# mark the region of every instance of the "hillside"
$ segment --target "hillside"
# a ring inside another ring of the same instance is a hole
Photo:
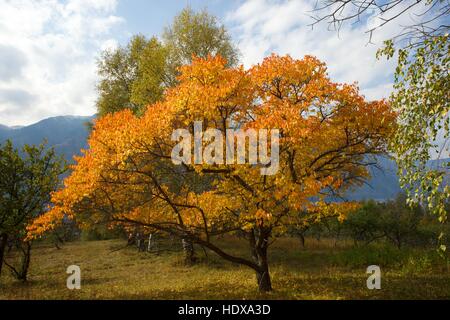
[[[80,149],[88,147],[86,143],[89,132],[86,123],[91,122],[95,116],[86,117],[78,116],[60,116],[46,119],[31,125],[17,128],[11,128],[0,124],[0,143],[10,138],[16,147],[20,147],[26,144],[39,144],[46,138],[48,145],[54,147],[57,153],[65,156],[68,161],[72,161],[73,155],[80,154]]]

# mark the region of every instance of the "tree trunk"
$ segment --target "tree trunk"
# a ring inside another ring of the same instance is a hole
[[[305,249],[305,238],[303,234],[301,233],[298,234],[299,236],[302,248]]]
[[[0,276],[1,274],[3,264],[4,256],[5,254],[8,237],[6,233],[0,235]]]
[[[152,238],[153,234],[151,232],[149,235],[148,241],[147,252],[151,252],[153,247]]]
[[[254,231],[249,232],[249,241],[251,252],[252,257],[254,261],[260,267],[256,270],[256,278],[258,286],[260,292],[267,292],[272,290],[271,281],[268,264],[267,252],[268,244],[268,236],[260,235],[261,239],[260,238],[257,242]]]
[[[194,264],[196,260],[194,246],[193,247],[193,242],[188,239],[182,238],[182,245],[185,256],[185,263],[186,265],[190,265]]]
[[[254,262],[258,263],[258,255],[256,249],[256,241],[255,236],[253,231],[252,230],[249,234],[249,240],[250,250],[251,256]]]
[[[23,254],[24,254],[20,271],[18,275],[18,280],[26,281],[30,263],[31,257],[31,242],[27,241],[26,243],[25,241],[25,250],[23,250]]]
[[[267,292],[272,291],[271,281],[269,272],[267,271],[263,271],[265,272],[258,272],[257,275],[258,287],[260,292]]]
[[[145,241],[144,234],[139,232],[139,233],[136,234],[136,243],[138,250],[138,252],[144,252],[145,250]]]
[[[267,292],[272,291],[272,288],[270,275],[268,266],[267,255],[267,249],[264,250],[264,252],[259,254],[259,260],[258,265],[262,268],[258,271],[256,275],[258,283],[259,291],[262,292]]]
[[[398,231],[396,235],[396,240],[398,249],[401,249],[402,245],[401,237]]]

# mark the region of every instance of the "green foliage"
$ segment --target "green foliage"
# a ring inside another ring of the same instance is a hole
[[[450,136],[450,120],[449,116],[450,104],[449,94],[450,90],[450,43],[448,34],[426,37],[418,44],[398,50],[398,63],[395,74],[395,90],[391,97],[392,105],[398,113],[398,130],[390,145],[395,154],[399,168],[401,186],[408,192],[409,203],[419,203],[426,204],[430,212],[436,215],[440,223],[446,223],[449,212],[445,209],[445,203],[450,197],[450,188],[448,184],[449,162],[443,161],[439,167],[430,168],[426,163],[433,157],[439,157],[449,153],[448,140]],[[385,47],[378,52],[378,56],[386,56],[391,59],[396,51],[393,40],[385,41]],[[445,252],[446,246],[440,241],[440,249]],[[439,146],[438,139],[445,142]]]
[[[206,10],[196,13],[189,7],[182,10],[174,19],[173,24],[165,29],[163,35],[163,40],[170,53],[169,58],[171,68],[175,74],[176,69],[182,65],[191,63],[193,55],[206,59],[209,55],[220,55],[225,58],[230,66],[236,65],[238,58],[237,50],[232,43],[231,38],[224,26],[219,23],[216,17],[211,15]]]
[[[131,86],[131,103],[140,107],[140,111],[149,104],[153,103],[161,99],[165,88],[171,86],[173,77],[169,74],[169,70],[167,66],[168,49],[159,42],[157,38],[154,37],[149,40],[142,39],[144,45],[142,50],[138,51],[136,56],[137,64],[135,78]]]
[[[402,274],[406,276],[408,276],[420,274],[431,271],[433,265],[432,260],[429,255],[421,255],[423,256],[409,257],[409,258],[403,265],[401,269]]]
[[[147,45],[148,42],[144,36],[138,35],[132,38],[128,45],[124,47],[120,47],[113,51],[107,50],[103,52],[98,64],[98,72],[101,78],[97,88],[99,93],[99,97],[97,101],[97,108],[99,116],[118,111],[127,108],[132,110],[137,113],[140,111],[140,106],[131,102],[131,96],[133,83],[137,77],[138,71],[138,66],[140,54]]]
[[[330,239],[334,239],[334,242],[345,239],[352,240],[356,247],[362,246],[366,246],[372,243],[389,243],[399,248],[423,246],[421,247],[436,246],[438,238],[442,230],[442,226],[429,215],[425,211],[421,206],[411,206],[407,204],[407,199],[405,194],[399,194],[395,199],[385,202],[376,202],[372,200],[362,203],[362,206],[357,210],[348,214],[347,218],[341,223],[336,218],[325,219],[319,224],[306,228],[298,227],[292,228],[289,232],[292,236],[299,237],[304,248],[305,237],[312,237],[318,240],[322,238]],[[448,245],[448,237],[442,237],[440,242]],[[446,233],[450,230],[446,229]]]
[[[13,147],[12,143],[8,140],[0,149],[0,233],[15,234],[23,233],[26,225],[30,220],[43,213],[50,201],[51,193],[56,190],[59,183],[59,177],[65,170],[64,160],[60,157],[56,156],[53,149],[45,150],[44,144],[37,146],[31,146],[25,145],[20,152]]]
[[[407,243],[412,243],[418,234],[418,227],[421,219],[423,218],[424,214],[423,210],[418,206],[411,208],[406,205],[406,197],[401,193],[394,201],[390,201],[382,205],[381,212],[381,229],[387,238],[399,248],[400,248]]]
[[[378,265],[381,267],[394,267],[400,265],[410,257],[411,250],[401,250],[391,245],[370,245],[372,246],[356,247],[344,250],[335,254],[330,257],[332,261],[333,265],[350,267],[353,268],[363,268],[372,265]]]
[[[6,245],[8,239],[13,239],[18,242],[18,246],[24,254],[20,269],[16,270],[12,265],[8,265],[20,280],[25,280],[30,260],[31,243],[27,242],[22,243],[26,235],[26,227],[34,218],[44,213],[50,202],[51,193],[56,190],[59,184],[59,176],[65,172],[65,163],[62,157],[57,157],[53,149],[45,150],[45,145],[35,146],[25,145],[19,153],[8,139],[4,145],[0,145],[0,268],[0,272],[3,264]]]
[[[405,245],[428,245],[433,243],[433,239],[436,239],[439,235],[436,224],[429,217],[420,206],[416,206],[412,207],[407,204],[405,194],[399,194],[396,199],[383,203],[377,203],[373,201],[368,201],[358,210],[350,214],[344,222],[344,232],[353,239],[355,243],[362,242],[366,244],[382,239],[387,240],[399,248]]]
[[[404,248],[400,249],[392,245],[384,243],[385,244],[373,244],[368,246],[348,248],[335,253],[330,256],[331,263],[335,266],[340,266],[352,268],[365,268],[370,265],[378,265],[382,268],[386,268],[398,270],[404,276],[418,275],[431,272],[435,269],[439,269],[446,268],[436,251],[411,248]]]
[[[122,228],[109,229],[108,227],[103,224],[90,229],[85,229],[81,231],[81,240],[87,241],[106,240],[125,238],[124,232]]]
[[[130,108],[135,114],[140,115],[146,106],[160,100],[165,90],[177,84],[178,69],[181,65],[191,63],[193,56],[205,57],[219,54],[227,59],[229,65],[235,65],[237,61],[237,50],[231,42],[231,38],[223,25],[219,24],[217,18],[204,11],[197,13],[187,8],[174,18],[173,23],[165,29],[162,43],[155,36],[148,39],[142,35],[135,35],[127,45],[112,51],[108,50],[103,52],[98,62],[98,72],[101,78],[97,88],[100,96],[97,101],[97,108],[99,116]]]
[[[382,212],[381,207],[375,201],[371,200],[366,203],[358,210],[356,212],[350,213],[346,220],[344,222],[344,227],[347,231],[349,235],[355,242],[361,241],[367,244],[381,238],[386,237],[382,229],[382,224],[380,219]]]

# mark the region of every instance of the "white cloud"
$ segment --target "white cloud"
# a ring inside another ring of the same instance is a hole
[[[61,114],[92,115],[95,111],[96,58],[100,50],[117,46],[111,31],[124,20],[114,14],[118,0],[69,0],[62,2],[55,0],[0,0],[0,63],[11,63],[6,67],[0,67],[0,123],[8,125],[20,125],[29,124],[44,118]],[[15,52],[15,58],[10,56]]]
[[[310,16],[317,0],[268,1],[264,0],[251,0],[243,3],[233,11],[229,12],[226,17],[227,24],[231,27],[231,33],[238,42],[244,65],[248,67],[261,61],[264,57],[273,52],[283,55],[288,54],[296,58],[302,58],[305,54],[314,55],[327,64],[330,76],[334,81],[350,83],[358,82],[362,92],[369,99],[387,98],[392,90],[393,75],[395,60],[376,60],[376,50],[381,46],[383,41],[390,38],[400,30],[400,25],[404,25],[411,20],[411,15],[405,15],[374,33],[370,44],[369,35],[365,32],[380,21],[369,14],[364,21],[359,24],[353,25],[349,23],[341,28],[340,32],[329,30],[326,22],[310,27],[313,20]]]
[[[118,44],[117,38],[121,35],[129,36],[128,31],[116,29],[124,20],[115,14],[118,0],[0,0],[0,124],[15,125],[29,124],[44,118],[61,114],[88,115],[95,113],[96,58],[101,50],[116,48]],[[225,20],[242,53],[242,61],[247,67],[259,62],[270,53],[289,54],[299,59],[306,54],[315,55],[328,64],[330,75],[334,81],[351,83],[357,81],[368,99],[372,99],[389,96],[395,61],[375,60],[375,53],[383,40],[390,37],[399,30],[399,24],[405,24],[411,17],[405,16],[376,33],[372,40],[375,44],[368,44],[368,35],[364,32],[378,21],[370,16],[365,22],[356,26],[347,25],[340,31],[340,36],[334,31],[328,31],[326,24],[317,25],[312,31],[309,25],[312,21],[307,12],[312,10],[316,0],[273,1],[269,0],[248,0],[226,15]]]

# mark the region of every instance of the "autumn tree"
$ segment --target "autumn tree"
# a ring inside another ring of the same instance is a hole
[[[65,181],[65,188],[53,195],[54,208],[29,226],[29,237],[36,237],[53,228],[64,217],[70,217],[82,224],[98,223],[119,224],[129,227],[137,225],[175,235],[207,248],[226,260],[247,266],[255,271],[259,289],[266,292],[272,289],[269,267],[268,250],[273,239],[283,234],[291,225],[313,224],[332,216],[344,219],[346,213],[358,205],[350,202],[333,202],[331,197],[359,184],[370,175],[365,167],[373,161],[372,156],[386,152],[387,137],[392,133],[395,116],[385,101],[366,102],[354,85],[333,83],[328,77],[325,64],[310,55],[300,60],[273,55],[246,71],[242,66],[229,69],[225,60],[219,56],[204,59],[196,58],[193,63],[182,67],[178,85],[166,93],[163,101],[149,106],[142,117],[137,117],[129,110],[105,116],[97,121],[89,141],[89,148],[79,157],[71,175]],[[227,252],[214,240],[219,234],[238,233],[245,236],[251,258]],[[194,150],[195,142],[189,143],[190,134],[195,134],[193,140],[202,139],[203,152],[192,156],[190,161],[174,161],[173,154],[182,143],[186,148],[182,152]],[[221,137],[226,137],[230,128],[245,134],[258,132],[258,163],[250,164],[250,158],[256,156],[251,151],[255,144],[249,137],[233,136],[224,145]],[[191,179],[211,179],[210,188],[194,189]],[[239,154],[239,143],[249,149],[246,155]],[[174,129],[184,129],[182,136],[174,135]],[[206,132],[199,134],[195,130],[200,125]],[[266,146],[270,154],[262,152],[261,146]],[[200,154],[204,161],[194,160]],[[269,173],[271,166],[279,169]],[[219,161],[227,155],[227,161]]]
[[[121,46],[114,50],[107,50],[103,52],[98,62],[98,72],[101,80],[98,85],[99,97],[97,101],[97,108],[99,116],[125,109],[131,109],[136,115],[141,115],[146,106],[161,99],[165,89],[176,85],[176,78],[179,74],[178,68],[182,65],[191,63],[193,56],[205,58],[209,55],[215,55],[219,54],[227,59],[229,66],[237,63],[238,54],[225,27],[216,18],[205,10],[200,12],[195,12],[189,7],[181,11],[174,19],[171,25],[166,27],[161,40],[156,37],[147,38],[142,35],[135,35],[126,46]]]
[[[8,140],[0,149],[0,273],[4,262],[8,265],[19,280],[26,280],[30,260],[31,248],[31,241],[24,241],[26,234],[26,227],[32,220],[45,212],[50,201],[51,192],[55,191],[59,183],[59,175],[64,172],[63,159],[55,155],[54,149],[46,150],[44,145],[32,146],[25,145],[20,152],[13,147],[12,143]],[[18,269],[5,261],[5,250],[8,239],[16,240],[18,247],[23,254],[22,263]]]

